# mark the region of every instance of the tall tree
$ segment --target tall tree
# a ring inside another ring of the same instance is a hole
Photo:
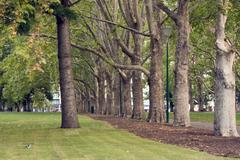
[[[189,42],[189,36],[190,28],[189,21],[188,8],[189,0],[178,0],[178,2],[177,13],[171,10],[165,5],[161,2],[158,3],[158,7],[164,11],[175,23],[177,28],[177,43],[175,57],[176,55],[175,65],[175,69],[174,73],[175,77],[174,92],[174,103],[175,107],[174,116],[174,125],[177,126],[182,126],[186,127],[190,126],[189,104],[189,95],[188,74],[188,70]]]
[[[163,94],[164,90],[163,89],[162,65],[163,53],[161,46],[161,42],[160,31],[161,25],[160,10],[156,6],[157,3],[156,0],[147,0],[145,1],[146,5],[146,8],[147,20],[150,33],[151,43],[150,41],[151,59],[149,83],[149,89],[150,107],[149,114],[147,120],[150,122],[158,122],[162,123],[163,122],[165,118],[164,117]]]
[[[79,127],[79,123],[77,115],[74,86],[73,79],[72,66],[71,45],[70,38],[69,21],[69,17],[63,13],[56,15],[57,24],[57,28],[58,50],[59,69],[60,79],[60,84],[62,108],[62,122],[61,127],[64,128],[77,128]],[[69,4],[70,4],[69,0],[61,0],[61,4],[64,9],[63,11],[69,9]]]
[[[236,127],[235,94],[235,75],[233,69],[233,65],[235,57],[235,53],[232,45],[225,35],[225,29],[229,4],[230,2],[227,0],[217,0],[218,11],[217,15],[216,34],[216,66],[215,93],[216,101],[215,105],[214,124],[214,131],[215,135],[226,136],[239,136]]]

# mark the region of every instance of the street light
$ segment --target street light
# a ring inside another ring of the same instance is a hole
[[[165,27],[163,28],[162,29],[162,39],[163,43],[166,43],[166,122],[169,123],[169,47],[168,42],[169,38],[171,35],[172,28],[170,27]]]

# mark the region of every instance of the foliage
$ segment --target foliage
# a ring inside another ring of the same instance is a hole
[[[32,97],[33,107],[36,108],[40,109],[43,108],[47,108],[51,106],[51,104],[47,98],[47,97],[41,90],[37,89],[34,93]]]
[[[106,22],[102,22],[96,19],[104,19],[99,10],[96,3],[90,0],[82,1],[74,6],[69,8],[63,7],[58,0],[26,0],[22,1],[8,0],[1,0],[0,5],[1,8],[0,13],[0,43],[1,74],[0,81],[3,88],[3,96],[5,100],[15,102],[21,101],[26,94],[30,93],[34,94],[35,90],[41,88],[48,88],[45,90],[54,90],[58,88],[58,68],[56,52],[56,40],[39,36],[42,34],[56,37],[55,24],[55,16],[66,16],[72,20],[70,25],[71,39],[72,43],[83,47],[90,48],[102,53],[102,46],[110,50],[114,40],[116,32],[119,37],[125,43],[127,33],[132,33],[124,29],[113,25],[114,31],[109,30]],[[215,33],[216,14],[217,6],[216,1],[208,0],[200,3],[196,0],[192,0],[189,6],[190,12],[191,34],[191,53],[189,59],[190,67],[189,69],[190,73],[189,77],[192,82],[193,98],[197,99],[199,93],[197,85],[200,80],[203,85],[203,95],[208,98],[214,89],[215,49]],[[74,77],[76,84],[76,89],[84,91],[86,86],[80,80],[87,83],[90,88],[96,88],[94,72],[98,67],[99,62],[103,63],[97,56],[91,55],[86,51],[81,51],[73,49],[73,63]],[[234,45],[237,50],[240,50],[240,42],[239,38],[240,30],[240,23],[239,19],[240,15],[240,2],[237,0],[230,0],[227,25],[226,29],[228,37]],[[170,26],[173,28],[172,34],[169,40],[170,88],[171,93],[173,93],[174,77],[174,70],[176,35],[176,29],[170,18],[167,18],[163,27]],[[107,1],[105,5],[111,20],[118,25],[128,26],[119,8],[114,8],[114,1]],[[240,57],[236,56],[235,66],[236,76],[236,88],[239,92],[240,84]],[[144,37],[142,48],[142,59],[148,56],[150,46],[148,37]],[[117,54],[115,60],[122,64],[129,64],[129,60],[120,48]],[[162,2],[173,10],[175,10],[177,4],[177,0],[171,0]],[[163,62],[164,80],[166,85],[166,69],[165,44],[163,44],[164,52]],[[103,67],[108,73],[117,72],[111,66],[104,64]],[[132,36],[130,36],[129,43],[129,48],[132,49],[134,45]],[[148,59],[142,66],[149,70],[150,62]],[[113,59],[113,55],[107,52],[103,55],[108,59]],[[147,33],[147,23],[144,22],[143,31]],[[139,7],[142,8],[142,0]],[[163,13],[164,18],[168,17]]]

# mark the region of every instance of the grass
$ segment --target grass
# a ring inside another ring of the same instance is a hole
[[[80,121],[82,128],[78,129],[60,129],[60,114],[56,113],[0,113],[0,159],[3,160],[50,160],[127,160],[226,160],[231,158],[216,157],[205,153],[190,150],[175,146],[152,141],[141,138],[122,130],[116,129],[104,122],[94,120],[84,116],[80,116]],[[27,144],[31,144],[31,149],[26,147]]]
[[[191,116],[191,121],[195,121],[206,122],[213,123],[214,115],[214,113],[212,112],[193,112],[189,115]],[[240,113],[237,113],[236,115],[236,119],[237,125],[240,125]]]

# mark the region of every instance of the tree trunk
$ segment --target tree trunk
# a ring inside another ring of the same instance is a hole
[[[120,77],[118,73],[116,76],[115,74],[114,81],[113,91],[114,93],[114,107],[112,108],[114,108],[113,112],[114,110],[114,115],[115,115],[119,116],[120,114]]]
[[[105,80],[104,75],[102,72],[99,74],[99,78],[98,83],[99,87],[97,88],[99,88],[99,92],[98,99],[99,108],[97,108],[97,114],[103,114],[103,108],[105,108],[105,89],[104,82]]]
[[[26,98],[23,102],[23,112],[27,112],[27,101]]]
[[[124,100],[124,116],[126,117],[130,116],[132,111],[131,98],[131,82],[130,84],[131,80],[130,82],[131,79],[127,77],[125,80],[123,77],[123,90],[124,94],[123,92],[124,96],[123,98]]]
[[[163,83],[162,65],[163,53],[161,46],[160,29],[161,25],[157,25],[159,24],[157,22],[161,23],[160,12],[155,6],[156,6],[156,1],[148,0],[146,0],[146,9],[148,25],[150,31],[151,39],[150,45],[151,55],[150,73],[149,82],[149,91],[150,107],[148,116],[147,121],[150,122],[159,122],[161,125],[165,120],[164,108],[164,104],[163,99],[164,101],[163,94],[164,90]]]
[[[69,26],[69,21],[67,17],[65,16],[58,16],[57,14],[56,18],[57,22],[57,26],[58,48],[58,56],[59,64],[60,84],[62,108],[62,122],[61,127],[64,128],[77,128],[79,127],[79,123],[78,119],[76,106],[75,95],[73,80],[72,66],[71,47],[70,39]],[[61,0],[61,4],[65,7],[67,8],[69,3],[68,0]]]
[[[31,102],[31,97],[30,96],[32,95],[28,94],[25,98],[23,102],[23,111],[26,112],[31,112],[32,111]]]
[[[3,89],[3,87],[0,87],[0,112],[3,112],[4,110],[4,103],[2,99]]]
[[[3,112],[4,110],[4,106],[2,101],[0,101],[0,112]]]
[[[192,81],[189,77],[188,81],[189,79],[189,97],[190,111],[193,112],[194,112],[194,108],[193,99],[192,86]]]
[[[84,111],[84,98],[83,93],[84,95],[83,91],[80,91],[77,95],[77,101],[76,99],[77,107],[77,112],[79,113],[83,113]]]
[[[132,87],[133,105],[132,118],[137,119],[143,119],[144,117],[143,95],[142,84],[142,75],[140,71],[133,71],[132,80]],[[136,0],[128,1],[124,0],[122,4],[123,4],[122,9],[125,21],[128,25],[130,27],[140,32],[142,32],[143,24],[143,17],[140,16],[144,14],[139,12],[140,5],[140,1]],[[140,66],[141,64],[141,48],[142,38],[139,34],[132,32],[131,32],[133,39],[134,44],[133,48],[133,53],[134,54],[130,53],[131,64]],[[126,52],[127,56],[129,53]],[[125,49],[122,48],[124,52]],[[122,5],[119,2],[120,6]],[[142,11],[144,10],[142,7]]]
[[[198,91],[197,89],[198,94],[198,98],[199,112],[204,112],[205,111],[204,107],[204,103],[203,90],[203,86],[202,82],[200,78],[198,78],[197,81],[197,87]]]
[[[189,105],[189,96],[188,75],[188,66],[189,44],[189,32],[190,28],[189,27],[188,6],[188,0],[179,0],[178,5],[178,19],[176,24],[177,24],[177,41],[176,54],[175,71],[175,75],[174,96],[175,107],[174,116],[174,126],[181,126],[186,127],[190,126]]]
[[[95,78],[95,82],[96,92],[95,90],[96,96],[95,94],[96,98],[95,96],[95,103],[94,112],[96,115],[98,108],[99,110],[99,87],[98,80],[99,79]]]
[[[142,81],[142,76],[140,71],[133,71],[133,77],[132,82],[133,82],[132,86],[133,100],[133,107],[132,118],[137,119],[143,119],[144,117],[144,113],[143,98]],[[140,61],[140,57],[135,57],[133,61],[134,66],[135,65],[139,65]]]
[[[216,69],[215,90],[215,94],[216,100],[215,104],[214,125],[214,134],[221,136],[239,136],[236,127],[236,123],[235,100],[235,75],[233,71],[233,65],[235,54],[232,49],[231,45],[226,38],[225,33],[225,26],[227,18],[227,14],[228,0],[217,0],[218,10],[217,22],[216,29],[216,46],[217,50],[216,55]]]
[[[133,109],[132,118],[137,119],[144,119],[144,113],[143,96],[142,79],[142,73],[139,71],[133,71],[132,85],[133,101]],[[133,65],[141,65],[141,50],[140,41],[141,43],[140,35],[136,34],[133,35],[134,39],[134,55],[131,60]]]
[[[110,114],[115,113],[113,109],[113,106],[114,108],[115,110],[115,105],[114,107],[113,104],[114,100],[113,99],[114,94],[113,87],[112,88],[114,81],[113,82],[112,77],[111,73],[107,73],[109,74],[106,74],[106,80],[107,84],[106,88],[107,92],[106,90],[107,94],[107,98],[106,111],[105,110],[106,115],[112,115]]]
[[[15,103],[15,107],[17,112],[20,112],[20,104],[19,103]]]

